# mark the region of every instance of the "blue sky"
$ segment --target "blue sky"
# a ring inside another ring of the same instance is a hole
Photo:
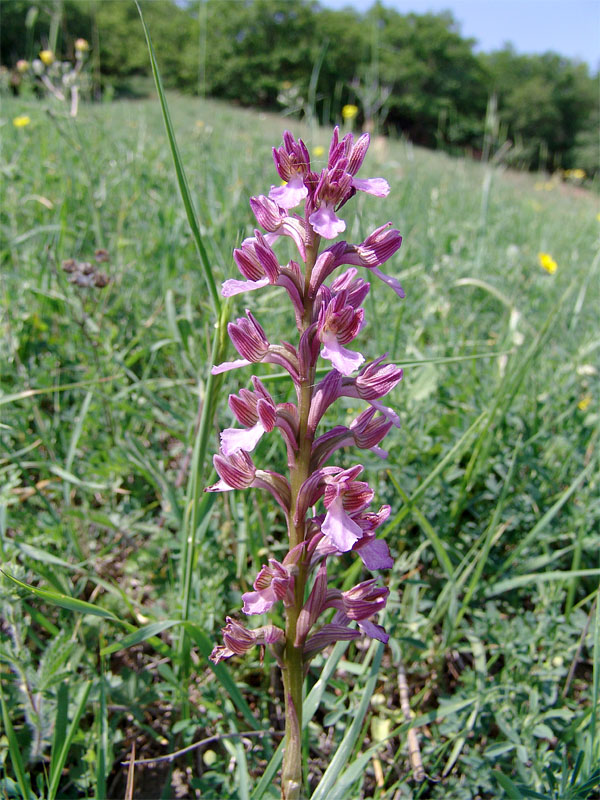
[[[600,67],[600,0],[382,0],[383,5],[403,13],[421,13],[450,10],[459,24],[462,36],[475,38],[478,43],[476,49],[488,52],[502,47],[504,43],[511,42],[518,53],[540,53],[551,50],[565,56],[587,62],[594,72]],[[363,12],[374,4],[374,0],[318,0],[322,6],[338,9],[351,6]]]

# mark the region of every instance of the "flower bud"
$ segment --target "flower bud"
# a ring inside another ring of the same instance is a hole
[[[42,50],[39,54],[39,58],[44,66],[49,66],[55,61],[55,57],[53,51],[49,50]]]
[[[251,362],[258,362],[262,360],[269,350],[269,343],[262,328],[252,315],[250,311],[246,310],[247,319],[240,318],[234,323],[228,323],[228,329],[229,335],[233,344],[241,356]]]

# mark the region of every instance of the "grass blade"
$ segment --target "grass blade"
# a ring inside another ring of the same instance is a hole
[[[184,621],[189,620],[192,591],[192,582],[196,558],[196,547],[198,536],[205,531],[210,520],[210,512],[215,496],[211,493],[203,495],[205,466],[208,442],[212,434],[211,426],[222,383],[222,376],[212,374],[209,370],[200,420],[194,443],[191,466],[186,495],[186,507],[182,529],[182,550],[180,576],[180,592],[181,614]],[[230,305],[225,303],[220,313],[212,344],[211,363],[216,364],[223,360],[227,346],[227,327]],[[183,628],[178,647],[180,678],[185,681],[189,672],[189,650],[187,642],[187,628]]]
[[[99,709],[97,719],[97,735],[96,762],[95,772],[96,776],[94,800],[103,800],[107,793],[106,784],[109,747],[109,730],[107,700],[105,669],[105,662],[104,658],[100,657],[100,677],[99,690],[100,698]]]
[[[337,642],[323,667],[319,678],[304,701],[303,706],[303,728],[305,728],[316,712],[331,676],[336,669],[337,665],[348,646],[348,642]],[[251,800],[262,800],[265,793],[275,779],[277,771],[283,758],[284,740],[282,739],[261,777],[252,794]]]
[[[54,732],[50,766],[49,770],[50,780],[55,773],[57,766],[57,761],[61,745],[65,738],[67,728],[68,716],[68,703],[69,691],[67,682],[63,681],[58,687],[57,696],[57,705],[54,728]]]
[[[486,416],[488,412],[482,412],[461,437],[429,473],[411,496],[410,501],[411,505],[414,505],[448,465],[460,457],[462,453]],[[411,509],[405,506],[387,524],[383,530],[381,535],[385,538],[390,532],[397,528],[400,522],[409,514]]]
[[[221,299],[215,282],[210,263],[202,238],[177,143],[156,59],[152,41],[139,4],[136,0],[136,3],[146,39],[154,79],[161,107],[162,114],[172,156],[181,195],[188,221],[200,259],[216,316],[218,316],[221,308]]]
[[[92,604],[58,592],[38,588],[22,582],[2,570],[0,570],[4,576],[21,588],[42,599],[54,605],[83,614],[89,614],[112,620],[118,622],[122,622],[115,614],[108,610]]]
[[[578,577],[590,577],[600,575],[600,568],[592,569],[556,571],[551,571],[544,573],[534,573],[517,576],[499,582],[491,586],[485,593],[485,597],[491,597],[526,585],[531,582],[541,580],[545,581],[568,580]]]
[[[363,691],[361,701],[358,708],[354,713],[352,722],[315,791],[312,796],[312,800],[326,800],[333,797],[332,793],[342,770],[352,753],[363,725],[363,721],[378,680],[378,673],[382,658],[384,645],[380,642],[376,647],[375,654],[369,672],[369,677]],[[336,800],[340,795],[335,794]]]
[[[29,787],[29,782],[24,767],[21,753],[21,749],[14,730],[3,695],[1,681],[0,684],[0,700],[4,729],[8,742],[8,748],[10,757],[23,800],[29,800],[33,795]]]
[[[532,541],[536,541],[539,533],[556,515],[566,502],[578,488],[595,466],[595,462],[591,461],[565,491],[560,495],[558,499],[526,535],[522,538],[503,564],[502,571],[506,571],[515,560]]]
[[[149,639],[161,632],[176,625],[181,624],[181,620],[170,619],[148,624],[126,635],[124,638],[105,647],[100,650],[100,655],[105,656],[140,643]]]
[[[399,484],[394,475],[388,469],[387,474],[405,504],[412,512],[432,545],[438,560],[446,573],[447,577],[451,578],[454,571],[453,565],[441,540],[429,522],[402,489]]]
[[[83,425],[94,393],[89,389],[86,394],[78,415],[73,429],[65,462],[65,469],[68,473],[72,471],[72,466],[76,453],[77,445],[83,429]]]
[[[79,728],[79,722],[85,708],[92,684],[89,680],[82,688],[79,695],[74,716],[63,740],[54,742],[59,748],[58,755],[52,754],[52,762],[54,765],[54,771],[50,776],[50,784],[48,790],[48,800],[55,800],[57,794],[62,771],[67,758],[68,753],[74,738]]]

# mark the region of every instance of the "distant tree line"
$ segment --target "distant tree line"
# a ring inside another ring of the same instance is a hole
[[[142,5],[166,85],[181,91],[228,99],[233,102],[312,117],[321,122],[339,121],[344,104],[358,106],[357,126],[404,135],[417,144],[488,156],[504,145],[505,158],[521,166],[586,170],[588,175],[598,173],[598,75],[591,76],[588,66],[550,52],[542,55],[518,55],[509,47],[487,55],[474,53],[474,40],[462,37],[452,14],[402,14],[376,3],[363,15],[351,9],[328,11],[313,0],[143,0]],[[11,69],[19,58],[32,59],[40,48],[55,47],[62,57],[68,57],[77,37],[86,37],[91,43],[91,62],[97,95],[100,89],[125,93],[150,72],[147,52],[135,4],[126,0],[0,0],[0,55],[2,64]]]

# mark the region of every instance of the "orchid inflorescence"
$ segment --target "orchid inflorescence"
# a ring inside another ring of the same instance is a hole
[[[367,364],[363,355],[347,347],[358,335],[365,324],[363,304],[371,285],[357,274],[362,266],[404,298],[404,291],[398,281],[379,269],[399,248],[403,237],[387,223],[374,231],[359,245],[339,241],[319,252],[322,239],[333,240],[347,228],[337,212],[359,191],[384,198],[390,191],[384,178],[356,178],[369,146],[368,133],[355,140],[349,133],[340,140],[338,128],[334,129],[327,165],[319,174],[312,171],[307,147],[286,130],[281,147],[272,149],[276,168],[284,184],[271,187],[268,196],[251,197],[250,206],[263,232],[257,230],[232,255],[244,280],[226,280],[221,289],[225,298],[269,286],[283,286],[291,301],[299,334],[298,345],[271,342],[251,311],[228,326],[229,337],[241,358],[212,367],[213,375],[259,362],[279,365],[289,373],[295,388],[297,403],[277,403],[258,377],[252,376],[252,387],[229,396],[229,405],[240,426],[222,431],[220,452],[213,459],[220,480],[206,491],[224,491],[257,487],[269,491],[286,516],[290,549],[281,562],[271,557],[262,567],[251,591],[243,594],[243,612],[247,615],[263,614],[281,601],[286,613],[286,631],[271,624],[250,630],[230,617],[222,633],[224,644],[215,647],[210,658],[216,663],[231,656],[244,654],[254,645],[269,645],[282,669],[286,707],[286,739],[282,789],[284,798],[300,797],[299,734],[301,727],[302,680],[311,657],[335,641],[355,639],[365,634],[386,643],[388,636],[375,617],[385,606],[389,590],[371,578],[346,591],[328,587],[327,562],[330,557],[355,551],[369,570],[389,569],[394,565],[386,541],[376,538],[376,529],[389,517],[390,506],[382,506],[377,512],[368,510],[375,493],[360,477],[364,467],[358,464],[349,468],[326,465],[337,450],[350,445],[369,450],[384,458],[388,455],[379,445],[392,426],[401,424],[396,413],[380,401],[402,379],[402,369],[381,357]],[[263,435],[278,429],[286,445],[289,476],[256,467],[250,455]],[[367,406],[349,426],[338,426],[317,435],[318,426],[328,408],[341,396],[365,401]],[[304,267],[294,260],[282,267],[271,245],[281,236],[292,238]],[[329,361],[333,369],[316,383],[318,356]],[[323,613],[334,609],[333,618],[313,631]],[[326,285],[325,281],[342,265],[348,268]],[[304,215],[291,211],[303,203]],[[323,512],[316,513],[318,501],[323,500]]]

